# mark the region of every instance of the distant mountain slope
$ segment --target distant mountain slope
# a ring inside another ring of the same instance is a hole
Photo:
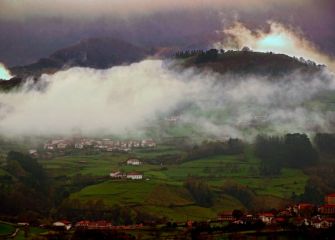
[[[72,66],[88,67],[102,69],[108,68],[112,66],[125,64],[135,62],[145,58],[149,54],[146,50],[135,46],[124,41],[111,38],[92,38],[81,41],[77,44],[57,51],[52,54],[47,58],[40,59],[38,62],[25,66],[15,67],[11,68],[11,72],[17,76],[21,77],[25,77],[30,75],[37,76],[43,73],[51,73],[65,67],[74,67]]]
[[[176,54],[177,58],[182,60],[182,65],[185,67],[195,67],[202,70],[209,69],[222,74],[237,74],[242,75],[249,74],[269,76],[280,76],[288,73],[297,71],[311,73],[319,72],[323,67],[322,65],[318,65],[311,61],[300,60],[283,54],[279,54],[247,51],[233,51],[219,52],[213,49],[206,52],[199,51],[197,52],[187,52]]]
[[[145,50],[123,41],[109,38],[96,38],[84,40],[73,46],[63,49],[57,51],[49,57],[52,59],[63,63],[69,65],[97,68],[107,68],[116,65],[138,61],[144,58],[148,54]]]

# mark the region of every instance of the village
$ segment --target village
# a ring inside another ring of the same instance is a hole
[[[62,139],[51,139],[43,144],[43,149],[44,153],[47,153],[51,154],[57,152],[62,152],[66,150],[79,150],[77,151],[88,149],[92,149],[103,152],[122,152],[127,153],[134,149],[139,148],[154,149],[157,145],[155,141],[151,139],[133,140],[115,140],[107,138],[102,139],[88,138],[80,138],[66,139],[60,138]],[[29,154],[34,157],[38,157],[42,153],[41,150],[34,149],[30,149]]]
[[[294,205],[290,205],[283,209],[279,210],[273,209],[267,212],[251,213],[244,213],[238,210],[230,211],[224,211],[218,215],[218,221],[227,221],[233,224],[240,225],[244,225],[252,223],[261,222],[267,226],[277,226],[286,227],[290,225],[297,227],[306,227],[318,229],[328,229],[335,226],[335,192],[326,196],[325,197],[325,203],[319,206],[309,203],[304,203],[304,202]]]
[[[325,204],[318,206],[308,203],[301,203],[294,205],[288,206],[284,209],[279,210],[273,209],[268,212],[243,212],[242,210],[224,211],[218,214],[217,219],[210,219],[201,222],[189,220],[185,222],[145,222],[129,225],[113,225],[109,220],[89,220],[85,219],[75,222],[68,220],[59,220],[49,225],[42,225],[39,227],[43,228],[53,236],[59,234],[73,234],[77,232],[84,233],[92,232],[96,234],[100,232],[109,232],[114,234],[117,232],[131,235],[133,233],[141,231],[158,231],[162,232],[167,231],[177,234],[174,239],[187,239],[188,234],[194,235],[195,232],[203,236],[209,236],[214,235],[218,236],[240,232],[242,234],[251,234],[254,232],[266,234],[289,233],[302,233],[331,231],[335,226],[335,193],[325,196]],[[28,222],[22,222],[17,224],[16,232],[21,231],[28,231],[30,226]],[[124,238],[126,239],[137,239],[135,238]]]

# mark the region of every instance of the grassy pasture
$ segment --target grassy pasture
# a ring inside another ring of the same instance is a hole
[[[213,207],[209,208],[198,206],[193,200],[186,189],[182,187],[165,184],[157,184],[153,182],[147,181],[140,182],[132,181],[125,182],[121,181],[110,181],[85,188],[79,192],[71,195],[71,198],[76,198],[85,201],[92,199],[102,199],[109,205],[115,204],[128,205],[136,208],[136,209],[150,213],[160,217],[165,217],[179,221],[184,221],[189,218],[202,220],[210,218],[215,218],[218,212],[226,209],[243,208],[242,204],[237,200],[229,196],[223,196],[215,201]]]
[[[131,205],[142,204],[145,200],[150,192],[155,188],[155,183],[148,181],[143,182],[141,181],[107,181],[102,183],[84,188],[84,189],[79,192],[72,195],[71,198],[77,198],[82,200],[97,199],[103,199],[106,203],[111,205],[114,204]]]
[[[156,170],[160,168],[159,166],[155,165],[150,165],[146,164],[139,166],[126,166],[125,161],[129,158],[135,157],[145,161],[145,159],[149,159],[158,158],[163,155],[167,155],[178,154],[182,152],[170,146],[160,146],[153,150],[137,149],[130,153],[115,153],[111,152],[92,154],[79,154],[66,156],[62,156],[50,159],[44,160],[40,160],[40,162],[44,167],[46,169],[55,176],[59,175],[63,175],[72,176],[78,174],[86,174],[96,176],[107,176],[112,171],[122,170],[127,172],[132,171],[137,171],[146,172],[152,170]]]
[[[4,222],[0,222],[0,236],[3,235],[5,235],[13,233],[15,231],[15,227],[12,225]]]
[[[94,155],[79,155],[59,157],[41,162],[50,172],[56,175],[67,175],[72,176],[78,173],[99,176],[106,176],[112,171],[121,170],[127,172],[137,171],[144,174],[144,179],[139,181],[121,180],[110,180],[97,184],[88,186],[75,193],[71,194],[69,198],[75,198],[85,201],[92,199],[102,199],[108,205],[119,204],[133,207],[160,216],[160,214],[176,220],[185,220],[189,218],[202,219],[216,216],[219,211],[226,209],[243,208],[243,206],[237,199],[219,194],[221,186],[227,181],[235,181],[251,188],[258,195],[276,199],[289,198],[294,191],[297,195],[304,191],[304,187],[308,178],[301,170],[291,169],[283,169],[281,175],[271,178],[264,178],[258,173],[259,161],[254,155],[252,147],[248,147],[243,155],[218,155],[195,160],[176,165],[154,165],[145,163],[139,166],[128,166],[124,164],[127,158],[136,157],[143,160],[161,156],[161,155],[174,153],[180,154],[179,150],[164,146],[155,151],[151,150],[147,151],[140,149],[128,154],[118,153],[102,153]],[[185,180],[188,176],[195,176],[200,177],[209,184],[215,193],[215,199],[212,208],[207,208],[198,206],[183,185]]]

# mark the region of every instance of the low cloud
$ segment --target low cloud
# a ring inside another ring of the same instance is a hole
[[[314,61],[320,64],[324,64],[334,71],[335,69],[335,60],[324,53],[321,53],[315,45],[310,41],[306,39],[306,38],[300,30],[290,26],[286,26],[280,23],[269,21],[267,30],[263,29],[250,29],[248,28],[240,22],[236,22],[232,26],[225,29],[222,32],[224,36],[224,41],[215,43],[214,47],[218,48],[233,49],[240,49],[245,46],[250,48],[255,51],[266,52],[271,51],[277,53],[282,53],[290,56],[301,57],[305,59]]]
[[[9,136],[70,135],[79,131],[84,135],[119,135],[131,133],[145,132],[148,127],[159,127],[166,117],[177,114],[179,118],[178,124],[191,126],[198,136],[219,138],[224,136],[237,137],[250,139],[262,132],[274,134],[281,134],[287,132],[298,132],[313,133],[317,131],[334,131],[334,115],[332,103],[327,97],[331,91],[335,90],[334,76],[330,73],[324,72],[311,76],[303,75],[296,73],[275,80],[270,77],[262,77],[248,76],[241,78],[211,73],[197,73],[193,69],[177,70],[168,63],[160,60],[147,60],[127,66],[120,66],[105,70],[97,70],[86,68],[73,68],[50,75],[43,75],[37,86],[28,82],[17,91],[0,94],[0,134]]]

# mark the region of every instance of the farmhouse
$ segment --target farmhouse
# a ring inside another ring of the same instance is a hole
[[[231,211],[225,211],[219,214],[218,215],[218,220],[223,221],[232,221],[236,220],[233,215],[233,212]]]
[[[335,205],[334,205],[324,204],[326,205],[322,205],[319,209],[319,212],[323,215],[335,215]]]
[[[115,171],[117,172],[112,172],[110,173],[110,177],[116,179],[121,179],[126,177],[126,174],[123,173],[119,171]]]
[[[59,221],[55,222],[51,225],[54,225],[52,226],[58,229],[70,230],[72,226],[70,222],[66,220],[61,220],[63,221]]]
[[[264,212],[266,213],[261,213],[259,214],[259,218],[263,223],[267,224],[271,224],[273,219],[274,219],[274,214],[270,212]]]
[[[143,175],[141,173],[133,172],[132,173],[128,173],[127,175],[127,179],[135,180],[139,180],[143,179]]]
[[[30,149],[29,152],[30,156],[34,157],[38,157],[38,153],[36,149]]]
[[[45,150],[54,150],[54,146],[51,144],[45,144],[44,147]]]
[[[333,193],[325,196],[325,204],[321,206],[320,206],[319,210],[320,214],[325,215],[335,215],[335,193]]]
[[[35,149],[30,149],[29,152],[30,156],[31,155],[37,154],[37,150]]]
[[[140,160],[136,159],[128,159],[127,161],[127,165],[141,165],[142,163]]]
[[[18,222],[17,225],[19,227],[28,227],[30,224],[26,222]]]
[[[87,220],[83,220],[78,222],[75,224],[76,229],[77,228],[88,228],[88,227],[90,223],[91,222]]]

